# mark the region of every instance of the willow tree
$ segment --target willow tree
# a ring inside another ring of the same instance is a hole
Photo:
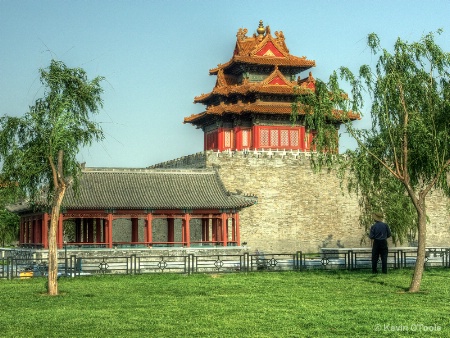
[[[91,120],[92,115],[98,113],[103,103],[101,96],[103,91],[100,85],[103,78],[99,76],[89,81],[84,70],[79,68],[68,68],[63,62],[52,60],[48,68],[40,69],[40,79],[44,89],[43,97],[36,100],[27,113],[23,117],[4,116],[0,118],[0,155],[3,163],[2,176],[10,182],[17,182],[19,186],[26,194],[31,205],[44,205],[51,210],[50,228],[48,234],[49,249],[48,270],[48,294],[53,295],[58,295],[57,274],[57,228],[62,200],[68,186],[73,184],[75,189],[81,170],[76,158],[80,148],[104,138],[102,130],[97,123]]]
[[[292,119],[297,119],[300,110],[306,114],[306,124],[317,132],[314,143],[318,153],[313,163],[318,167],[338,165],[342,172],[351,172],[349,187],[366,195],[366,200],[361,203],[367,207],[381,207],[386,214],[400,213],[406,222],[411,222],[408,210],[414,210],[418,244],[417,258],[409,292],[419,292],[425,261],[427,216],[426,197],[434,189],[439,189],[449,195],[450,141],[450,53],[444,52],[435,40],[436,33],[429,33],[416,42],[410,43],[397,38],[392,53],[381,47],[377,34],[368,35],[368,45],[377,60],[373,68],[368,65],[361,66],[358,74],[354,74],[347,68],[342,67],[331,75],[328,82],[317,81],[315,92],[308,95],[298,95],[293,107]],[[346,160],[334,155],[337,151],[336,130],[333,124],[337,116],[344,120],[347,131],[357,142],[357,149],[346,152]],[[355,129],[348,118],[352,112],[362,112],[365,99],[370,101],[371,128],[361,130]],[[390,203],[380,203],[383,196],[386,201],[396,204],[389,207]],[[342,88],[349,88],[348,95]]]
[[[15,214],[7,210],[6,207],[8,204],[12,203],[21,196],[17,184],[9,182],[4,180],[0,177],[0,245],[4,246],[13,242],[17,240],[19,231],[19,217]]]

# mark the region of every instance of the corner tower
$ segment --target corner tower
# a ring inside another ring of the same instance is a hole
[[[310,151],[312,135],[305,129],[304,122],[301,118],[294,124],[290,121],[291,107],[294,97],[294,87],[306,93],[315,90],[315,80],[310,71],[308,76],[302,78],[297,75],[315,66],[315,61],[291,55],[285,43],[283,31],[276,31],[273,38],[269,26],[264,27],[261,20],[255,34],[247,38],[247,29],[238,29],[237,40],[232,58],[226,64],[219,64],[216,68],[209,70],[210,75],[218,76],[212,92],[195,97],[194,102],[203,104],[207,107],[204,112],[186,117],[183,123],[190,123],[203,130],[204,134],[204,150],[222,151],[227,150],[260,150],[265,149]]]

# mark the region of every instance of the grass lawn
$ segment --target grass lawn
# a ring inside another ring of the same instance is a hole
[[[59,279],[60,296],[52,297],[45,295],[45,279],[37,278],[26,280],[0,280],[0,337],[352,337],[376,337],[380,336],[399,337],[409,336],[424,337],[450,337],[449,301],[450,297],[450,269],[427,270],[424,274],[421,293],[409,294],[405,292],[411,278],[412,270],[392,270],[388,275],[372,275],[368,272],[328,271],[315,272],[247,273],[204,275],[151,274],[131,276],[96,276]]]

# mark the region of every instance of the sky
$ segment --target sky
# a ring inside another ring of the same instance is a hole
[[[321,0],[307,1],[227,0],[223,1],[203,0],[141,1],[57,0],[0,0],[0,115],[22,116],[43,92],[39,77],[39,69],[48,67],[52,58],[62,61],[69,67],[82,67],[90,79],[103,75],[104,106],[94,119],[99,122],[105,134],[104,140],[80,151],[78,159],[90,167],[117,167],[140,168],[203,151],[203,132],[189,124],[183,124],[184,117],[202,112],[205,106],[193,103],[194,97],[212,91],[216,78],[209,75],[209,70],[230,60],[236,43],[236,34],[239,28],[247,28],[249,37],[256,31],[260,20],[270,26],[273,36],[275,31],[283,31],[290,53],[317,61],[312,71],[315,78],[327,80],[332,71],[345,66],[356,72],[361,64],[372,64],[376,61],[367,48],[367,35],[373,32],[378,35],[384,48],[390,50],[398,37],[410,42],[419,40],[423,35],[442,28],[444,33],[436,38],[443,50],[450,51],[450,1],[384,0],[327,1]],[[363,127],[370,124],[370,116],[363,112],[364,116],[358,123]],[[342,147],[352,147],[351,141],[343,134],[341,141]]]

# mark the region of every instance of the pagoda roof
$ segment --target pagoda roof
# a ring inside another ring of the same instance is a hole
[[[250,114],[273,115],[286,116],[288,119],[292,113],[292,103],[288,102],[271,102],[258,101],[251,103],[240,103],[228,104],[222,103],[218,105],[214,105],[208,106],[204,112],[198,114],[194,114],[184,119],[184,123],[198,124],[201,125],[203,120],[204,121],[210,116],[222,116],[228,114],[239,115]],[[352,120],[360,119],[360,115],[349,111],[348,118]],[[335,111],[336,118],[339,119],[341,114],[339,111]],[[300,109],[299,115],[305,115],[304,111]]]
[[[262,20],[258,26],[257,33],[250,37],[246,36],[248,30],[245,28],[240,28],[236,34],[237,40],[232,58],[227,63],[219,65],[209,71],[211,75],[215,75],[222,69],[227,69],[237,64],[266,65],[282,66],[287,67],[299,68],[300,71],[308,69],[315,66],[315,60],[308,60],[305,56],[299,57],[290,54],[285,42],[283,31],[275,31],[275,38],[271,35],[270,26],[263,27]]]
[[[270,26],[264,28],[261,20],[255,35],[247,37],[247,29],[239,29],[235,48],[232,59],[227,63],[210,70],[210,75],[217,75],[217,80],[212,91],[194,98],[194,103],[202,103],[207,107],[204,112],[184,118],[184,123],[189,123],[199,126],[209,123],[214,116],[235,115],[246,115],[244,114],[283,116],[289,119],[292,112],[292,101],[297,94],[306,94],[314,92],[316,81],[310,71],[308,77],[292,81],[291,76],[299,72],[315,66],[315,61],[291,55],[285,43],[283,31],[275,32],[275,38],[271,35]],[[245,68],[238,66],[246,63],[254,65],[271,65],[271,68],[265,67],[264,72],[256,72],[261,75],[269,69],[274,69],[261,81],[250,81],[244,72],[246,72]],[[355,120],[360,118],[359,114],[350,113],[348,118]],[[264,101],[264,96],[275,96],[279,98],[269,101]],[[336,120],[342,120],[342,113],[335,111]],[[286,97],[291,96],[292,100]],[[236,69],[231,69],[236,65]],[[288,79],[285,74],[289,74]]]
[[[106,209],[110,208],[121,209],[179,209],[239,209],[256,204],[257,198],[228,192],[222,183],[217,172],[210,169],[141,169],[87,168],[82,171],[79,183],[77,196],[72,188],[68,189],[63,199],[62,208],[69,209]],[[28,203],[9,207],[10,211],[21,212],[30,209]]]
[[[222,103],[218,105],[210,106],[203,112],[198,114],[194,114],[184,119],[184,123],[195,123],[209,115],[216,115],[221,116],[227,114],[234,114],[238,115],[249,114],[260,114],[283,115],[290,116],[292,112],[292,104],[289,102],[280,102],[278,103],[270,102],[257,101],[252,103],[246,103],[228,104]]]
[[[237,84],[235,81],[235,77],[224,74],[223,70],[218,71],[216,84],[212,91],[212,92],[198,96],[194,98],[194,103],[205,103],[217,95],[228,96],[237,94],[244,95],[255,93],[272,94],[293,95],[296,88],[305,91],[305,93],[315,88],[315,80],[310,73],[308,78],[295,81],[289,81],[279,70],[277,66],[276,66],[274,71],[261,82],[250,82],[245,79],[242,84]]]

